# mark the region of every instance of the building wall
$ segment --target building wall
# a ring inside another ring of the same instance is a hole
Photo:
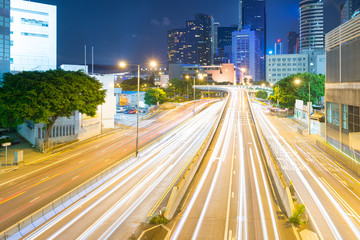
[[[57,29],[56,22],[56,6],[20,0],[11,0],[11,23],[10,27],[11,33],[11,63],[10,67],[11,71],[29,71],[33,70],[44,71],[51,69],[56,69],[57,65],[56,58],[57,38],[56,33]]]
[[[11,71],[10,70],[10,0],[3,0],[1,1],[0,2],[0,15],[1,19],[0,24],[0,77],[1,77],[3,73]]]
[[[308,54],[284,54],[282,55],[266,55],[266,71],[267,75],[266,77],[266,81],[271,83],[275,83],[283,78],[293,74],[302,73],[308,72],[309,67],[308,66]]]
[[[360,85],[360,61],[357,60],[360,58],[360,15],[343,24],[326,35],[326,81],[325,90],[326,112],[326,137],[327,141],[351,156],[360,160]],[[349,33],[348,29],[354,30]]]

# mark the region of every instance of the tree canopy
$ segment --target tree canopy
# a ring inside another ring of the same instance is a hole
[[[53,125],[58,117],[70,117],[74,111],[78,110],[80,112],[90,116],[95,116],[99,104],[105,103],[106,90],[102,90],[102,84],[97,80],[79,71],[77,72],[66,71],[58,69],[59,70],[50,70],[45,72],[31,71],[27,71],[14,74],[8,73],[4,74],[3,79],[0,84],[0,123],[7,127],[14,127],[23,123],[27,120],[33,121],[35,123],[45,123],[45,143],[48,139]]]
[[[159,103],[160,104],[164,103],[166,99],[166,95],[164,91],[161,89],[153,88],[155,89],[149,89],[145,94],[144,100],[147,105],[156,105],[158,101]]]
[[[268,98],[268,94],[267,91],[263,90],[260,90],[256,92],[255,97],[263,99],[267,99]]]
[[[317,75],[310,73],[300,73],[291,75],[282,79],[274,85],[274,94],[268,97],[269,99],[276,103],[278,99],[280,107],[292,108],[294,107],[296,99],[302,100],[308,103],[309,95],[309,83],[310,81],[311,91],[310,95],[311,97],[311,102],[315,103],[319,102],[321,98],[325,93],[325,76],[321,74]],[[296,84],[296,80],[300,80],[300,83]]]

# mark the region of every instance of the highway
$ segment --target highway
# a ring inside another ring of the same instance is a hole
[[[258,104],[254,103],[254,109],[264,135],[267,139],[270,147],[273,151],[277,161],[288,181],[292,181],[296,192],[296,196],[306,207],[312,230],[318,234],[319,239],[360,239],[360,207],[359,203],[360,185],[359,178],[348,170],[339,165],[337,161],[328,156],[304,137],[297,133],[296,129],[290,129],[281,118],[269,116],[268,111]]]
[[[258,142],[250,112],[246,91],[234,88],[230,92],[230,102],[225,115],[221,122],[217,133],[198,175],[179,215],[170,239],[296,239],[293,228],[286,221],[282,213],[271,185],[263,158],[258,146]]]
[[[139,225],[147,220],[149,215],[157,209],[162,200],[169,192],[179,179],[190,163],[212,128],[224,102],[217,102],[210,107],[202,111],[175,131],[160,140],[142,152],[140,158],[129,161],[117,175],[101,187],[67,209],[28,235],[24,239],[128,239]]]
[[[0,188],[0,231],[2,231],[66,193],[73,189],[94,176],[100,172],[110,168],[119,163],[135,152],[135,128],[131,128],[127,130],[118,132],[78,147],[64,153],[56,154],[48,159],[29,166],[25,166],[20,168],[16,171],[6,173],[1,175]],[[143,121],[140,125],[140,147],[143,147],[153,142],[176,128],[181,124],[193,117],[193,104],[187,104],[179,108],[161,113],[150,120]],[[198,101],[197,106],[197,111],[200,111],[207,103]]]

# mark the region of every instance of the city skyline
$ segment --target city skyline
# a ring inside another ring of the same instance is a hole
[[[58,11],[58,65],[65,63],[78,64],[84,63],[84,45],[88,45],[88,63],[90,62],[91,46],[95,48],[95,64],[115,65],[120,58],[136,63],[145,63],[148,59],[155,58],[162,64],[166,64],[167,30],[184,27],[184,22],[191,19],[197,13],[211,14],[216,22],[220,22],[221,26],[238,25],[238,0],[232,0],[227,2],[207,1],[199,1],[192,3],[188,0],[183,1],[179,6],[169,5],[160,0],[141,3],[116,2],[100,5],[95,0],[71,2],[40,0],[35,2],[57,5]],[[298,0],[266,0],[267,11],[267,48],[271,50],[276,39],[285,37],[289,31],[299,31],[298,16]],[[339,5],[345,0],[330,0],[324,3],[333,17],[328,21],[333,29],[340,21],[340,14]],[[287,19],[286,23],[282,19]]]

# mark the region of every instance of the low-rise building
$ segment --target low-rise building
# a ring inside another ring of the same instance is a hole
[[[229,82],[234,83],[234,73],[235,75],[234,65],[231,63],[228,64],[224,63],[224,64],[213,66],[204,66],[184,64],[169,64],[169,78],[171,79],[176,78],[180,79],[184,79],[188,76],[192,77],[198,77],[198,74],[203,74],[205,80],[209,82],[219,82],[217,83],[225,82]]]
[[[304,73],[309,71],[309,67],[308,56],[307,54],[283,54],[279,55],[266,55],[266,81],[273,84],[286,77],[290,75],[300,73]]]

